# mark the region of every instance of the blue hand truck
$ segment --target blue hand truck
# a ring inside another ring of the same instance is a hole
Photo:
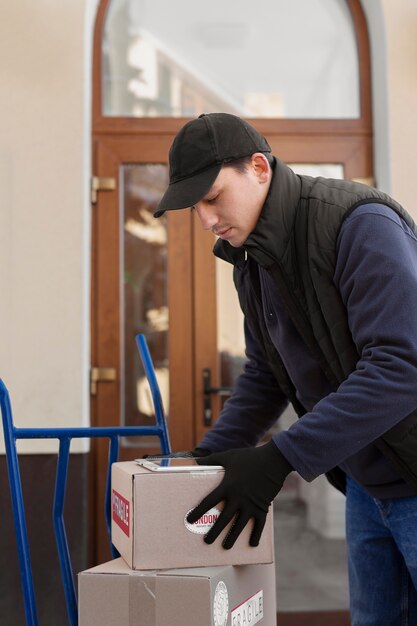
[[[24,600],[24,606],[27,626],[38,626],[35,596],[21,481],[16,443],[17,439],[58,439],[59,443],[53,509],[53,524],[70,626],[78,626],[77,598],[70,554],[69,552],[63,515],[71,440],[75,438],[109,438],[109,448],[105,501],[105,512],[106,526],[113,558],[117,557],[118,553],[111,542],[111,465],[118,460],[119,450],[119,437],[124,436],[159,436],[162,453],[166,454],[171,452],[169,437],[162,399],[145,336],[141,334],[136,336],[136,342],[150,387],[154,406],[156,421],[156,426],[120,427],[38,428],[18,428],[14,426],[9,393],[4,383],[0,378],[0,402],[3,424],[7,463],[21,578]]]

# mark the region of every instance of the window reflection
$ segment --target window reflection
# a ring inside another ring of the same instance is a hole
[[[154,410],[147,381],[138,355],[134,338],[137,333],[145,333],[152,357],[165,409],[168,414],[169,407],[168,342],[169,317],[167,295],[167,235],[166,218],[154,219],[153,212],[166,187],[168,175],[166,165],[127,165],[122,168],[122,223],[121,242],[122,246],[121,315],[122,357],[124,389],[122,395],[122,422],[126,425],[148,425],[154,423]]]
[[[106,18],[102,48],[103,68],[103,114],[110,116],[152,117],[157,116],[194,116],[204,112],[223,111],[249,117],[328,118],[359,118],[359,79],[357,49],[352,19],[345,0],[263,0],[262,11],[250,0],[211,0],[209,13],[201,10],[202,5],[188,0],[178,0],[173,3],[157,0],[112,0]]]

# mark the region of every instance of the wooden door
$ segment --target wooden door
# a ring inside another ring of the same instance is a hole
[[[157,220],[151,215],[166,186],[168,178],[166,160],[171,138],[156,134],[132,139],[115,137],[95,140],[94,171],[97,177],[113,181],[114,190],[98,191],[92,218],[92,367],[115,369],[115,380],[98,382],[91,398],[92,422],[99,426],[153,424],[154,418],[149,393],[134,340],[136,334],[141,331],[146,335],[161,386],[169,421],[171,444],[176,449],[191,449],[195,440],[193,417],[194,390],[193,371],[192,236],[193,224],[190,211],[180,211]],[[99,441],[94,451],[95,498],[96,504],[95,525],[97,536],[97,559],[104,560],[109,553],[102,512],[106,474],[108,447],[106,441]],[[120,460],[132,459],[160,449],[157,438],[125,438],[121,443]]]
[[[166,159],[173,134],[153,133],[96,137],[94,155],[96,176],[114,181],[114,190],[99,191],[93,207],[92,328],[92,367],[112,368],[117,372],[114,382],[99,382],[92,398],[93,423],[100,426],[150,424],[153,418],[152,408],[146,402],[147,390],[134,340],[135,333],[142,332],[146,334],[164,396],[172,445],[175,450],[191,450],[215,422],[222,404],[220,395],[205,392],[204,373],[209,371],[211,388],[231,386],[244,358],[244,345],[237,351],[235,339],[231,339],[233,355],[219,345],[219,326],[223,314],[231,306],[235,328],[241,325],[240,311],[230,278],[226,301],[218,289],[219,271],[231,273],[231,268],[220,268],[213,255],[214,235],[202,230],[195,213],[185,210],[169,212],[159,220],[153,218],[152,213],[168,182]],[[257,126],[266,136],[274,152],[296,167],[306,163],[313,167],[339,165],[345,178],[367,178],[372,173],[371,136],[355,135],[349,125],[335,137],[334,132],[325,132],[320,121],[313,133],[311,122],[307,133],[294,121],[293,133],[285,132],[271,132],[270,122],[258,122]],[[96,508],[95,525],[98,530],[98,555],[102,560],[108,552],[102,512],[107,455],[107,442],[99,442],[94,450]],[[158,449],[156,439],[122,441],[120,459],[132,459]]]

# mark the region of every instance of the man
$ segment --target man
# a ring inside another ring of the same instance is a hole
[[[247,523],[254,523],[250,543],[255,546],[259,542],[268,508],[290,472],[295,470],[308,482],[325,472],[332,484],[347,494],[347,533],[352,626],[417,625],[417,228],[403,208],[386,194],[354,182],[299,176],[272,155],[268,143],[251,125],[232,115],[214,112],[187,123],[179,132],[170,150],[170,184],[155,213],[157,218],[167,210],[190,208],[198,213],[202,226],[219,236],[213,253],[234,265],[234,279],[245,320],[247,364],[219,418],[194,453],[205,464],[219,464],[225,467],[224,481],[188,515],[189,522],[195,521],[207,510],[223,501],[223,511],[204,540],[211,544],[228,524],[231,526],[223,545],[229,550]],[[267,444],[254,447],[291,401],[300,419],[287,430],[274,435]]]

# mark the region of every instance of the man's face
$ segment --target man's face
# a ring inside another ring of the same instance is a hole
[[[260,214],[268,192],[270,181],[270,169],[264,155],[252,155],[251,162],[244,173],[239,172],[231,167],[223,167],[210,190],[203,199],[192,208],[196,210],[203,228],[211,231],[222,239],[227,240],[233,247],[238,247],[243,244],[254,229]]]

